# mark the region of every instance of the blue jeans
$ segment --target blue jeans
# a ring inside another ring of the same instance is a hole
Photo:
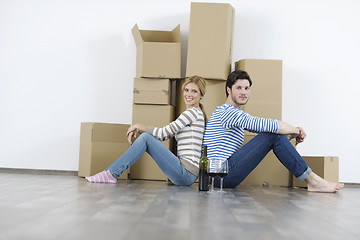
[[[187,170],[183,166],[178,158],[163,144],[157,139],[149,133],[142,133],[123,155],[110,165],[106,170],[110,170],[111,174],[117,179],[121,174],[133,164],[146,152],[152,157],[160,168],[170,180],[170,181],[176,185],[191,185],[196,181],[197,177]]]
[[[290,142],[285,135],[282,135],[270,133],[260,133],[250,141],[244,145],[228,159],[229,169],[229,173],[224,179],[224,187],[234,188],[242,182],[260,162],[264,159],[268,152],[272,150],[279,160],[297,179],[301,181],[305,180],[312,171],[297,151]]]

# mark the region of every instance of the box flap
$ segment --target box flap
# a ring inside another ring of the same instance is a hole
[[[140,30],[141,36],[144,42],[165,42],[173,42],[171,32],[167,31],[162,31],[144,30]]]
[[[135,43],[137,46],[141,44],[143,42],[139,28],[137,24],[136,23],[132,29],[132,32]]]
[[[180,25],[181,24],[177,25],[178,26],[174,28],[171,33],[172,35],[173,42],[181,43],[181,38],[180,29]]]
[[[135,25],[132,29],[132,33],[137,46],[138,45],[144,42],[158,42],[179,43],[181,42],[180,31],[180,24],[171,31],[167,31],[147,30],[140,30],[137,24],[135,24]]]

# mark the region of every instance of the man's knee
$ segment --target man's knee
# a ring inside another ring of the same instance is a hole
[[[262,132],[257,135],[262,135],[266,137],[273,138],[276,140],[278,139],[285,140],[283,139],[288,139],[286,135],[274,133],[266,132]]]
[[[277,138],[279,134],[267,132],[261,132],[257,134],[265,138],[270,138],[275,139]]]

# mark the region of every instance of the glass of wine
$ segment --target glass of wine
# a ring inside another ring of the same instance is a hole
[[[228,161],[226,160],[220,163],[217,171],[217,175],[221,178],[220,185],[220,192],[223,192],[223,178],[227,176],[229,169],[228,165]]]
[[[209,159],[207,167],[207,171],[209,176],[211,180],[211,187],[209,193],[213,193],[214,191],[214,179],[217,175],[218,169],[218,162],[220,162],[216,159]]]

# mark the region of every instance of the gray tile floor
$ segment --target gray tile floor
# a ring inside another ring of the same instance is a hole
[[[360,239],[360,187],[347,186],[337,194],[309,193],[303,189],[272,187],[240,186],[235,189],[227,189],[225,193],[210,194],[198,192],[197,185],[182,187],[170,185],[164,182],[140,181],[120,181],[115,185],[87,183],[84,178],[73,176],[65,176],[7,173],[0,173],[0,239],[8,240],[15,239],[47,239],[152,239],[195,239],[310,239]]]

